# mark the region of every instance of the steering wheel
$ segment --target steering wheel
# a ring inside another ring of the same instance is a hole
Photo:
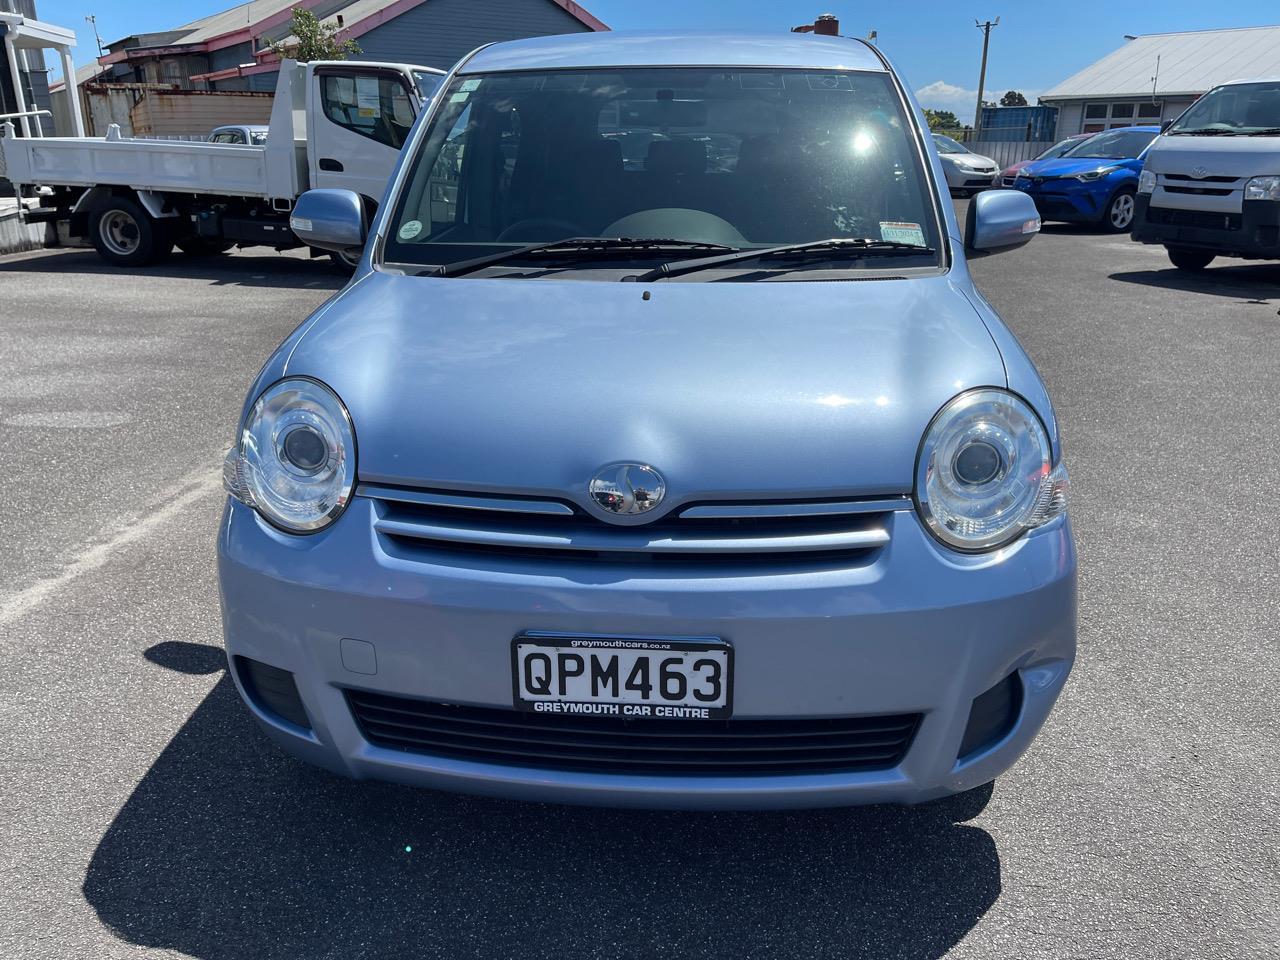
[[[535,217],[521,220],[508,226],[495,238],[497,242],[517,241],[534,242],[545,239],[549,242],[585,235],[589,232],[579,225],[567,221],[543,217]]]

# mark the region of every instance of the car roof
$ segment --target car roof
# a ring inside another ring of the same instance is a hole
[[[701,33],[661,31],[628,33],[613,32],[576,34],[530,38],[497,43],[480,49],[458,69],[463,74],[501,71],[640,66],[690,66],[836,69],[887,72],[885,64],[871,46],[860,39],[803,33]]]

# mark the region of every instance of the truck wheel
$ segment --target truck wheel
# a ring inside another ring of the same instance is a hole
[[[1213,253],[1196,249],[1176,247],[1166,247],[1169,258],[1172,264],[1177,268],[1185,271],[1196,272],[1204,270],[1216,257]]]
[[[127,198],[113,198],[94,212],[91,221],[91,240],[99,255],[108,262],[118,265],[136,267],[159,261],[171,252],[173,244],[163,226],[155,221],[137,204]]]
[[[338,270],[348,276],[353,274],[358,266],[361,258],[361,252],[350,254],[343,252],[331,251],[329,255],[333,263]]]
[[[225,253],[233,247],[233,243],[196,236],[188,236],[176,241],[176,247],[188,256],[199,257],[210,256]]]
[[[1107,207],[1102,220],[1102,225],[1108,232],[1119,233],[1128,232],[1131,228],[1136,208],[1135,191],[1127,188],[1119,191],[1112,197]]]

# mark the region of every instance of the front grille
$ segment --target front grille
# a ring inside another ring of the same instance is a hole
[[[1229,176],[1207,176],[1199,178],[1184,174],[1178,174],[1170,173],[1161,175],[1165,180],[1180,181],[1189,181],[1201,183],[1234,183],[1240,178]]]
[[[920,720],[920,713],[839,718],[692,720],[635,720],[619,717],[586,717],[524,713],[520,711],[452,705],[349,689],[345,695],[364,739],[378,746],[424,755],[555,770],[683,776],[810,774],[883,770],[899,765],[909,748]]]
[[[743,565],[765,561],[815,564],[866,560],[890,541],[891,513],[912,508],[906,496],[844,501],[689,504],[648,524],[625,526],[608,523],[565,501],[506,496],[483,496],[362,484],[357,493],[375,500],[374,526],[385,549],[409,559],[429,559],[442,555],[494,556],[542,561],[648,564],[706,564]]]
[[[1220,230],[1241,230],[1242,218],[1240,214],[1209,211],[1185,210],[1150,206],[1147,211],[1147,221],[1158,224]]]
[[[1219,188],[1174,186],[1165,184],[1164,188],[1165,192],[1175,194],[1197,195],[1210,196],[1230,196],[1233,190],[1229,188]]]

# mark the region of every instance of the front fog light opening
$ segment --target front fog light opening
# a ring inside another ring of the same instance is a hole
[[[1016,725],[1021,712],[1024,691],[1020,675],[1015,671],[973,700],[961,745],[956,760],[962,763],[990,749],[1006,738]]]

